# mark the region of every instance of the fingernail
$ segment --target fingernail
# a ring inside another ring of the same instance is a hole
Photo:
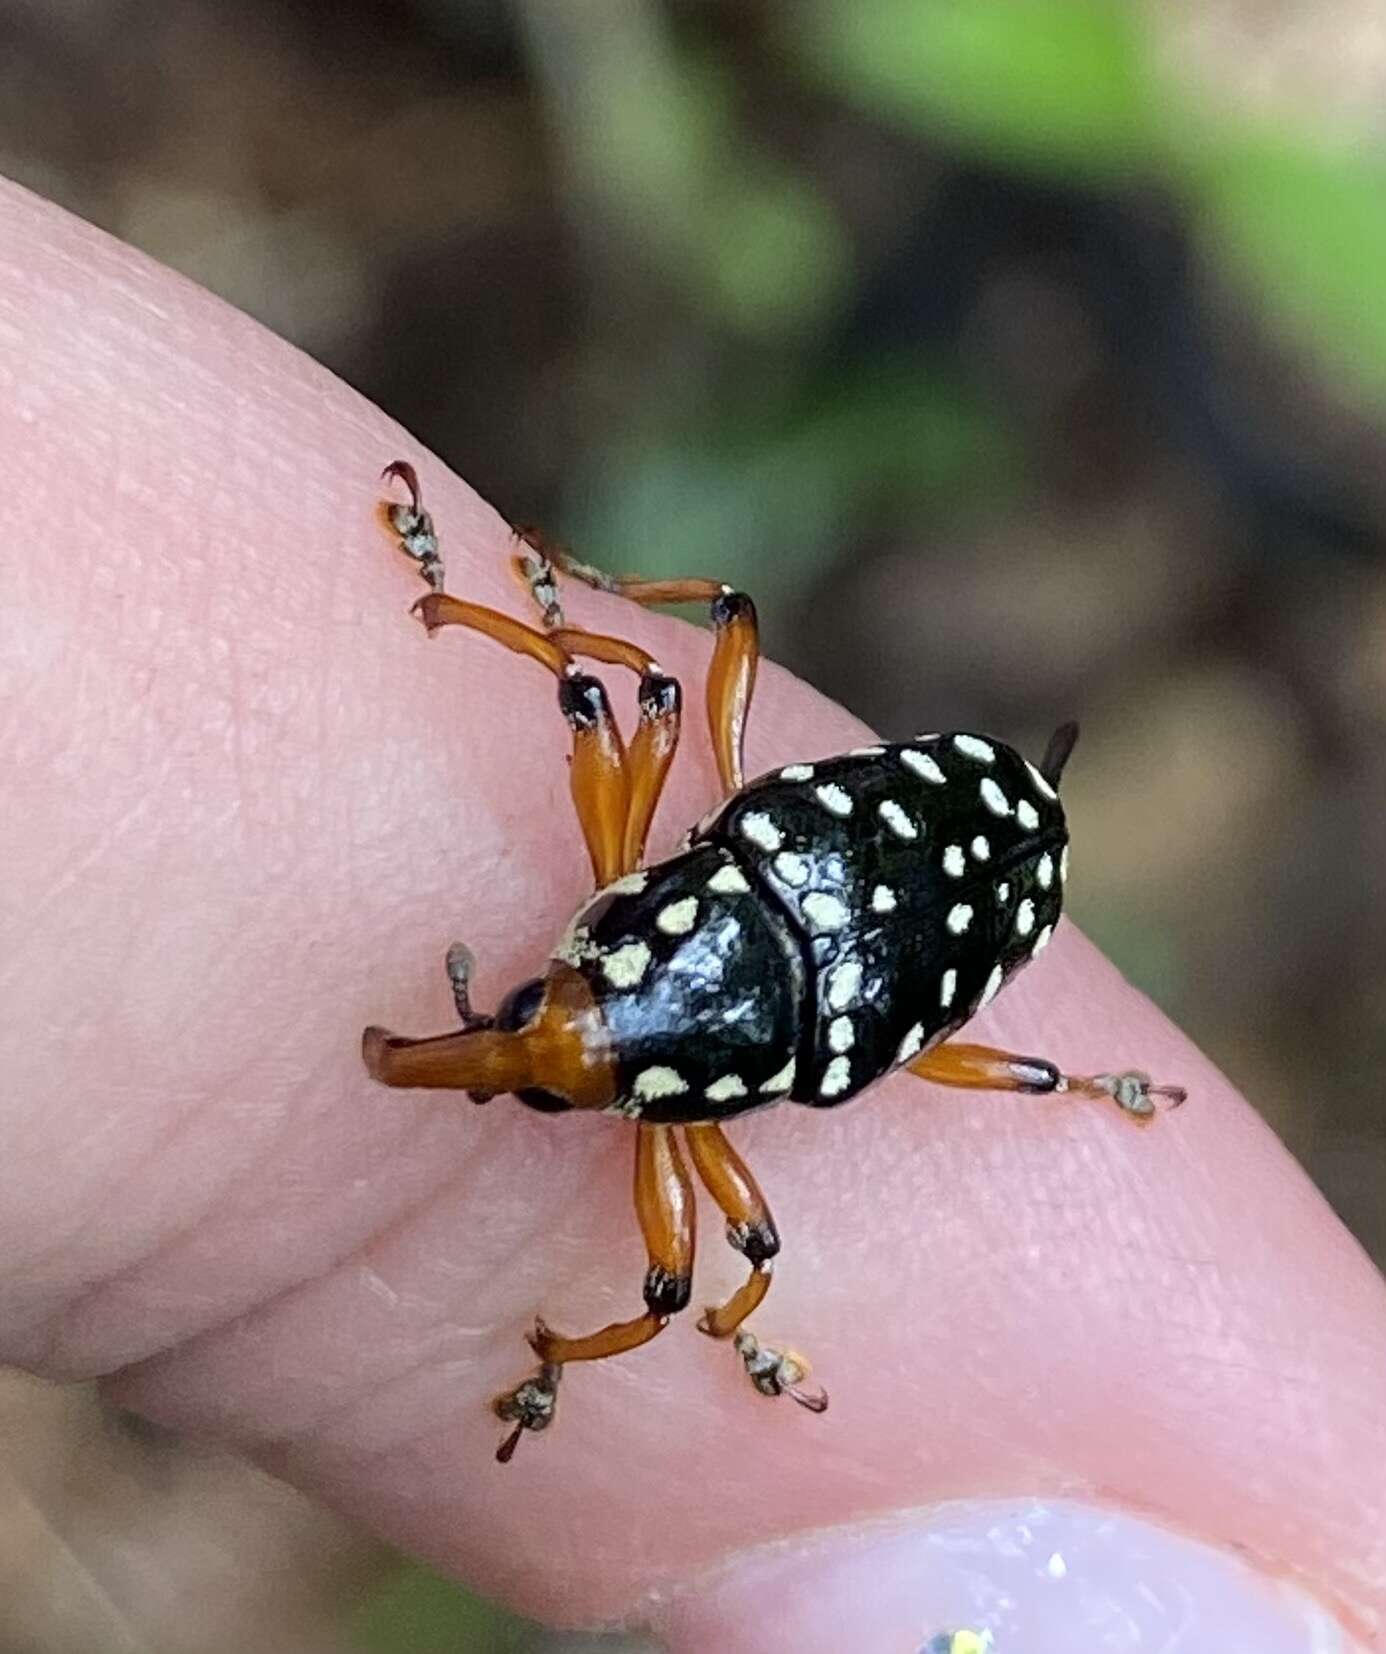
[[[1191,1654],[1363,1654],[1334,1617],[1297,1587],[1268,1577],[1234,1555],[1134,1518],[1068,1502],[1013,1501],[960,1502],[936,1509],[925,1524],[829,1534],[745,1558],[670,1601],[660,1627],[672,1654],[763,1654],[767,1646],[803,1654],[936,1654]]]

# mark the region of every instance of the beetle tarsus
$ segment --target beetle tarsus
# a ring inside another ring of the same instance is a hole
[[[532,1377],[495,1399],[492,1409],[500,1420],[514,1423],[514,1428],[497,1449],[495,1457],[499,1463],[509,1463],[525,1431],[542,1431],[552,1423],[556,1412],[557,1392],[562,1370],[560,1364],[544,1363]]]
[[[565,623],[555,566],[536,531],[516,525],[513,531],[516,544],[524,547],[514,557],[514,566],[533,600],[541,611],[544,628],[549,631],[561,629]]]
[[[403,482],[410,495],[410,504],[387,503],[384,512],[391,528],[399,539],[401,550],[418,564],[420,575],[434,592],[443,592],[445,572],[435,529],[430,515],[422,506],[421,491],[416,471],[408,461],[392,461],[382,472],[383,479],[397,479]]]
[[[1168,1112],[1181,1106],[1187,1099],[1187,1090],[1179,1086],[1153,1083],[1149,1074],[1135,1070],[1069,1079],[1066,1089],[1080,1095],[1109,1098],[1126,1114],[1140,1124],[1148,1124],[1160,1112]]]
[[[810,1372],[807,1360],[796,1352],[761,1344],[754,1334],[743,1328],[734,1335],[733,1347],[742,1360],[747,1374],[758,1393],[770,1398],[786,1394],[799,1405],[812,1413],[821,1414],[828,1409],[828,1395],[820,1386],[805,1388],[804,1383]]]

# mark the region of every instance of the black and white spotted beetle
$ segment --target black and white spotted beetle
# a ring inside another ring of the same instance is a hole
[[[514,989],[490,1018],[470,1006],[470,954],[458,944],[447,953],[461,1030],[417,1041],[368,1028],[362,1044],[368,1072],[388,1085],[459,1088],[481,1103],[508,1091],[538,1111],[599,1110],[637,1122],[636,1209],[649,1257],[642,1315],[581,1337],[559,1336],[539,1321],[530,1339],[540,1370],[493,1404],[512,1429],[497,1454],[508,1462],[523,1433],[551,1423],[563,1366],[629,1351],[656,1336],[691,1299],[694,1191],[675,1128],[700,1179],[728,1221],[728,1239],[751,1266],[746,1284],[697,1323],[712,1338],[731,1339],[756,1390],[822,1412],[827,1396],[804,1385],[808,1365],[796,1354],[762,1345],[743,1325],[767,1293],[780,1240],[760,1189],[722,1131],[721,1122],[782,1100],[835,1108],[900,1066],[939,1084],[1107,1099],[1142,1124],[1185,1094],[1136,1072],[1070,1077],[1049,1061],[947,1041],[1049,942],[1060,913],[1069,853],[1057,785],[1077,728],[1061,727],[1038,767],[995,739],[967,733],[936,734],[785,769],[745,785],[741,749],[759,653],[752,601],[715,581],[610,579],[522,530],[517,566],[543,613],[543,630],[444,594],[439,546],[412,467],[396,461],[384,473],[407,486],[411,503],[384,506],[385,519],[432,589],[415,607],[430,632],[449,624],[475,629],[551,670],[573,739],[571,789],[596,882],[541,976]],[[626,641],[565,626],[558,591],[559,573],[646,604],[708,600],[716,632],[706,703],[725,801],[690,833],[677,856],[642,867],[645,841],[678,739],[682,693],[647,653]],[[639,674],[640,728],[625,747],[601,682],[578,667],[577,656],[627,668]]]

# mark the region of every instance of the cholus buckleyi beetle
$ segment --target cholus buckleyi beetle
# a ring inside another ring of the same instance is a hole
[[[539,628],[445,594],[439,545],[412,466],[397,460],[384,473],[406,485],[410,502],[384,505],[385,520],[432,590],[415,607],[429,633],[453,624],[477,631],[550,669],[572,738],[571,793],[593,867],[595,891],[580,907],[542,974],[512,990],[492,1017],[476,1013],[470,1002],[471,955],[458,943],[446,955],[461,1028],[426,1040],[366,1029],[362,1049],[369,1074],[390,1086],[462,1089],[479,1103],[508,1092],[540,1112],[597,1111],[630,1118],[636,1130],[635,1206],[648,1255],[643,1314],[578,1337],[560,1335],[538,1320],[530,1339],[539,1369],[493,1404],[510,1429],[496,1456],[507,1463],[523,1434],[551,1424],[563,1367],[623,1353],[653,1339],[691,1299],[695,1173],[727,1220],[727,1238],[749,1265],[749,1277],[726,1303],[704,1310],[698,1329],[732,1345],[755,1389],[821,1413],[828,1404],[798,1353],[762,1344],[745,1325],[767,1294],[780,1239],[762,1191],[721,1128],[734,1117],[785,1100],[820,1109],[840,1106],[898,1067],[941,1085],[1104,1099],[1141,1124],[1185,1095],[1138,1072],[1067,1076],[1052,1061],[955,1041],[952,1037],[1049,943],[1061,911],[1069,842],[1057,788],[1077,727],[1062,726],[1037,766],[991,736],[946,732],[786,767],[746,784],[741,751],[758,658],[756,613],[750,598],[716,581],[613,579],[518,529],[516,566],[543,615]],[[567,626],[559,595],[560,574],[645,604],[708,601],[716,634],[705,699],[724,800],[666,861],[642,866],[645,843],[680,733],[681,686],[633,643]],[[639,676],[639,728],[625,745],[601,682],[578,665],[580,657],[631,670]]]

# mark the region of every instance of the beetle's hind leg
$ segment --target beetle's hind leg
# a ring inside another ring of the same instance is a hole
[[[1090,1076],[1073,1076],[1062,1073],[1055,1064],[1045,1059],[1016,1055],[980,1045],[949,1042],[930,1050],[909,1065],[911,1073],[936,1083],[967,1089],[981,1089],[1043,1095],[1061,1095],[1113,1102],[1126,1116],[1141,1125],[1149,1125],[1159,1111],[1180,1107],[1188,1095],[1181,1086],[1153,1083],[1149,1075],[1136,1070]]]
[[[539,1320],[529,1341],[541,1363],[538,1373],[496,1399],[493,1405],[498,1417],[515,1425],[496,1453],[500,1462],[508,1462],[525,1430],[542,1430],[552,1422],[561,1370],[569,1362],[599,1360],[631,1350],[655,1338],[690,1301],[695,1239],[695,1204],[692,1184],[672,1128],[641,1123],[637,1129],[634,1188],[636,1211],[649,1259],[643,1286],[645,1312],[630,1320],[611,1323],[591,1334],[572,1338],[555,1333]]]
[[[718,1340],[730,1337],[752,1383],[760,1393],[771,1397],[786,1394],[810,1411],[824,1412],[829,1404],[825,1391],[803,1388],[809,1372],[808,1363],[796,1352],[763,1345],[743,1324],[763,1301],[771,1284],[774,1257],[780,1252],[780,1237],[765,1199],[752,1174],[716,1123],[687,1125],[685,1134],[694,1167],[705,1187],[728,1220],[727,1240],[751,1265],[750,1277],[724,1304],[704,1310],[697,1329]]]

